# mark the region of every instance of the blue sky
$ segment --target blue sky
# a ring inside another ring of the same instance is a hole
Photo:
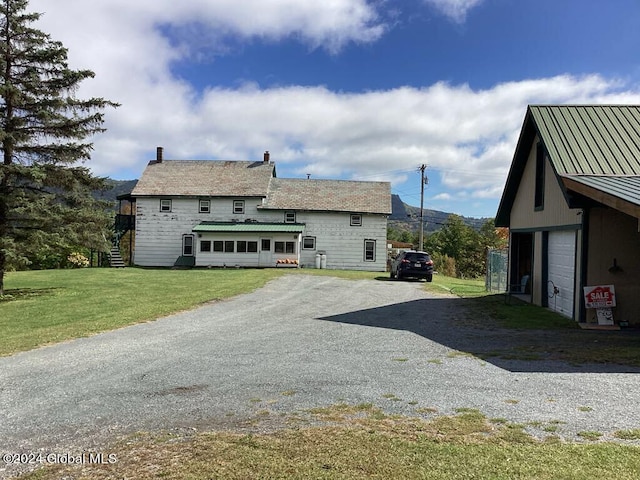
[[[281,177],[335,178],[388,181],[405,202],[418,206],[420,198],[419,164],[426,164],[429,183],[425,191],[425,207],[478,217],[494,217],[528,104],[640,103],[640,2],[633,0],[338,0],[319,2],[288,0],[59,0],[32,0],[29,9],[44,13],[38,26],[68,48],[71,67],[93,69],[97,78],[82,85],[77,96],[103,96],[123,105],[107,114],[106,133],[96,137],[93,158],[86,164],[97,174],[119,179],[138,178],[158,146],[163,146],[167,159],[259,160],[268,149]]]

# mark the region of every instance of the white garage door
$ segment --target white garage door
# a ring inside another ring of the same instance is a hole
[[[575,253],[576,231],[565,231],[549,232],[548,243],[548,304],[549,308],[569,317],[573,317],[575,274]],[[554,286],[556,290],[554,294]]]

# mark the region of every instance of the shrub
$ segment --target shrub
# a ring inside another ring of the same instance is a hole
[[[89,266],[89,259],[81,253],[75,252],[68,255],[67,260],[68,264],[73,268],[84,268]]]
[[[445,254],[445,255],[438,253],[432,253],[431,256],[434,263],[434,270],[438,272],[439,274],[450,277],[456,277],[457,270],[456,269],[456,262],[454,258],[452,258]]]

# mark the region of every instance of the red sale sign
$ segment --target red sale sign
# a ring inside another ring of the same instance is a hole
[[[588,308],[606,308],[615,307],[616,305],[615,289],[613,285],[602,285],[598,286],[594,286],[584,287],[585,307]]]

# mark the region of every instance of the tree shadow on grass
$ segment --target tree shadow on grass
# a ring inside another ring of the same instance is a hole
[[[570,322],[560,323],[544,328],[507,328],[487,312],[486,307],[478,299],[448,298],[419,299],[376,308],[317,318],[321,320],[390,329],[409,331],[454,350],[471,354],[503,369],[515,372],[549,372],[640,373],[640,336],[638,331],[597,332],[581,330]],[[514,310],[525,307],[513,305]]]
[[[34,298],[43,296],[52,295],[55,291],[61,288],[45,288],[35,289],[31,288],[17,289],[11,289],[5,290],[4,295],[0,295],[0,303],[18,300],[22,300]]]

